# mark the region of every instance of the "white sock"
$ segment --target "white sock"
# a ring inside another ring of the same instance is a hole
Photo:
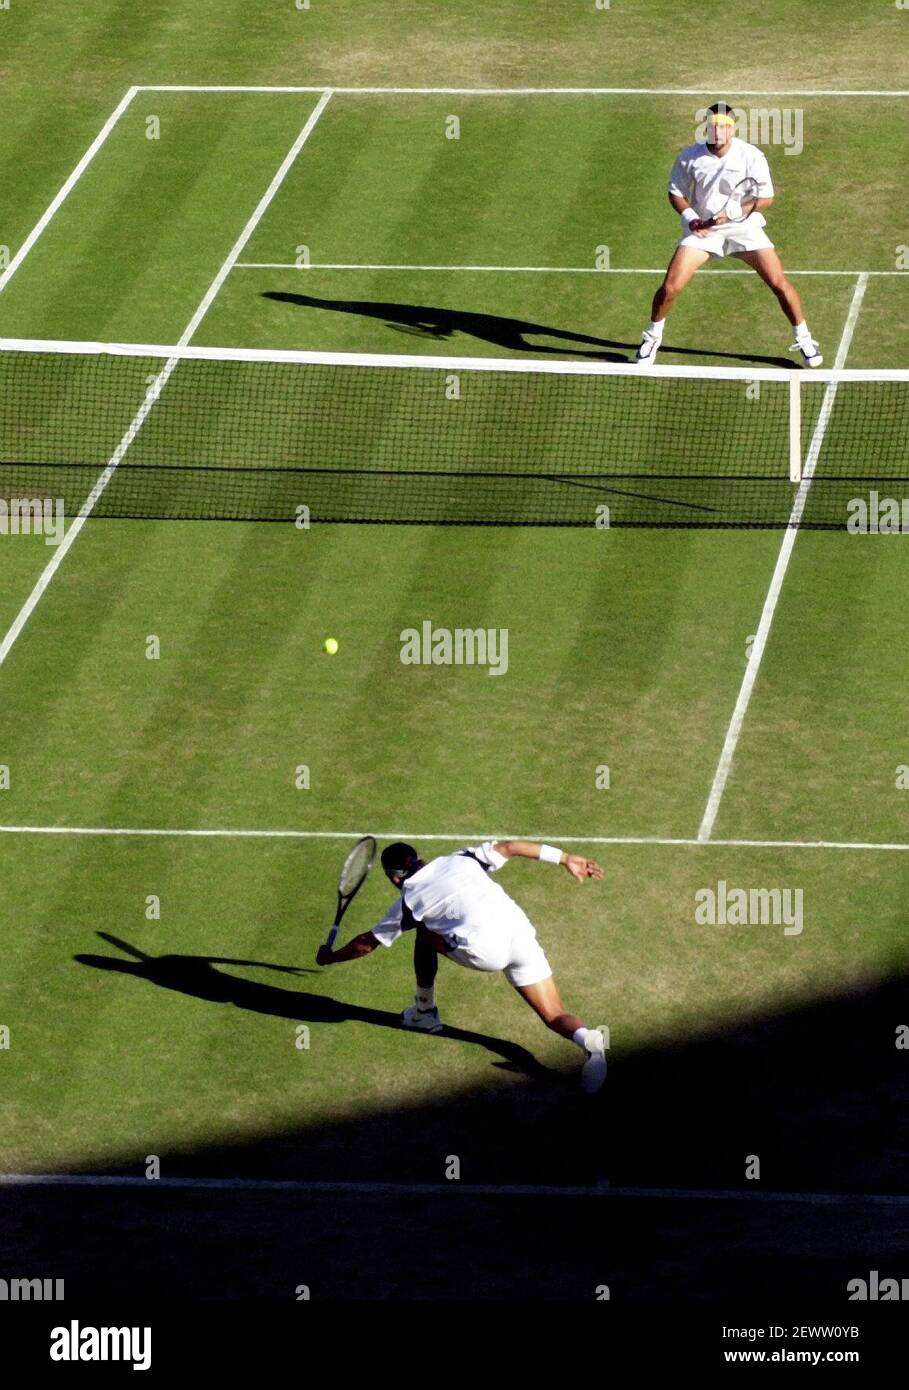
[[[795,326],[795,332],[797,340],[807,339],[811,337],[806,321],[803,320]]]
[[[415,1003],[417,1008],[421,1010],[427,1010],[435,1007],[434,987],[423,989],[418,987],[415,996]]]
[[[665,320],[656,321],[652,320],[648,325],[646,331],[658,339],[662,338]]]
[[[588,1030],[587,1028],[582,1026],[573,1033],[572,1037],[572,1041],[581,1048],[585,1050],[585,1046]]]

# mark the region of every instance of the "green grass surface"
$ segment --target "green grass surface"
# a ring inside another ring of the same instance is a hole
[[[1,668],[0,823],[13,826],[400,832],[454,837],[490,835],[695,837],[779,548],[778,534],[615,533],[256,526],[89,521]],[[617,1138],[607,1111],[573,1110],[575,1054],[543,1030],[502,982],[443,967],[440,992],[449,1038],[410,1037],[390,1025],[412,991],[408,943],[359,965],[314,971],[344,840],[43,836],[0,833],[0,872],[6,929],[1,1169],[140,1168],[146,1154],[249,1174],[434,1177],[454,1141],[475,1157],[472,1175],[577,1179],[617,1171],[630,1181],[656,1171],[643,1149],[623,1148],[637,1121],[627,1100]],[[242,5],[135,6],[1,11],[4,206],[0,242],[16,250],[131,82],[699,87],[722,76],[727,88],[906,86],[905,15],[825,0],[822,17],[785,3],[742,3],[723,20],[737,62],[721,74],[705,54],[702,17],[671,4],[462,6],[284,5],[254,17]],[[808,1035],[794,1027],[795,1083],[773,1049],[787,1018],[880,989],[906,972],[903,855],[885,852],[650,845],[602,847],[606,883],[584,886],[523,864],[505,878],[537,924],[570,1007],[611,1027],[616,1077],[746,1028],[734,1055],[767,1060],[779,1103],[767,1098],[765,1129],[778,1183],[896,1187],[903,1140],[883,1127],[872,1158],[851,1164],[798,1129],[802,1114],[835,1136],[862,1122],[858,1082],[846,1099],[824,1081],[807,1096]],[[291,267],[302,244],[316,263],[589,266],[605,244],[615,268],[654,270],[666,261],[676,236],[663,181],[704,97],[335,96],[240,259]],[[316,102],[315,95],[141,94],[0,297],[0,334],[170,343],[178,339]],[[902,625],[908,562],[899,539],[800,535],[714,834],[724,838],[909,841],[897,766],[907,761]],[[193,339],[203,345],[580,357],[587,334],[627,354],[644,324],[657,275],[234,269]],[[780,197],[769,223],[792,269],[854,272],[797,281],[831,363],[861,270],[891,270],[906,233],[900,186],[891,173],[892,104],[859,97],[804,99],[806,150],[798,159],[771,151]],[[785,357],[790,330],[759,283],[721,268],[702,274],[673,315],[665,361],[747,365]],[[399,658],[401,629],[434,624],[509,629],[509,672],[404,667]],[[804,890],[806,929],[697,927],[693,894],[718,882]],[[904,281],[870,280],[847,365],[906,367]],[[51,554],[39,539],[0,538],[0,637],[8,630]],[[888,1003],[849,1017],[857,1056],[885,1068],[898,1018]],[[219,967],[172,961],[145,979],[75,957],[129,961],[100,931],[156,956],[260,962]],[[736,1139],[685,1170],[688,1181],[732,1187],[742,1180]],[[389,897],[376,877],[351,912],[350,928],[367,926]],[[723,1103],[702,1093],[701,1139],[721,1137]],[[461,140],[443,138],[448,115],[461,116]],[[438,332],[412,335],[414,307]],[[265,299],[266,292],[309,296],[309,305]],[[147,116],[161,117],[161,140],[145,139]],[[161,897],[161,921],[145,919],[148,896]],[[294,1047],[297,1024],[311,1027],[309,1050]],[[310,767],[310,789],[294,789],[297,765]],[[599,765],[610,766],[610,790],[595,788]]]

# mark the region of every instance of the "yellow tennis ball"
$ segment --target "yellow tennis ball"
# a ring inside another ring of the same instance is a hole
[[[339,646],[337,639],[330,637],[324,640],[323,647],[325,652],[332,655],[337,653]]]

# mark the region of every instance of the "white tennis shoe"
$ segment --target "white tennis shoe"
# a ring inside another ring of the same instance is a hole
[[[581,1078],[582,1088],[586,1094],[593,1094],[600,1090],[605,1081],[607,1072],[606,1043],[606,1030],[603,1025],[597,1028],[588,1030],[585,1045],[586,1059],[582,1068]]]
[[[401,1015],[401,1023],[403,1027],[419,1031],[425,1031],[431,1033],[439,1033],[443,1027],[437,1006],[427,1009],[420,1009],[415,1004],[405,1009]]]
[[[798,349],[801,353],[806,365],[810,368],[816,368],[821,366],[823,362],[823,357],[820,352],[818,341],[809,336],[798,340],[792,344],[790,350]]]
[[[648,330],[644,330],[641,342],[638,348],[635,361],[639,366],[648,367],[654,365],[657,353],[661,345],[662,339]]]

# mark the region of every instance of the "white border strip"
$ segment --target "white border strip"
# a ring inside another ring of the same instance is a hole
[[[130,104],[140,88],[131,86],[92,143],[16,253],[7,268],[0,276],[0,293],[4,289],[19,267],[105,142],[113,129]]]
[[[525,266],[368,263],[310,263],[304,266],[297,263],[253,262],[238,262],[233,269],[279,270],[296,271],[319,270],[326,271],[461,272],[556,274],[629,275],[663,275],[666,268],[614,267]],[[859,274],[871,276],[909,279],[909,271],[893,270],[860,271],[856,269],[846,270],[827,270],[819,269],[799,270],[787,269],[787,276],[847,277],[853,279]],[[721,275],[753,276],[754,270],[723,267]]]
[[[838,385],[856,326],[868,281],[866,275],[859,275],[836,356],[834,371],[826,390],[805,461],[802,477],[765,600],[754,643],[731,718],[698,833],[698,840],[709,841],[731,768],[737,745],[768,639],[773,618],[798,533],[799,525],[837,393]]]
[[[855,851],[909,851],[909,842],[882,842],[729,838],[704,840],[694,837],[638,836],[598,836],[551,833],[492,834],[488,831],[456,834],[400,830],[385,832],[370,831],[380,840],[464,844],[478,844],[490,839],[525,839],[554,844],[562,843],[603,846],[656,846],[710,848],[719,847],[765,849],[809,849]],[[311,840],[354,841],[367,832],[365,827],[341,830],[218,828],[107,827],[15,825],[0,825],[0,835],[77,836],[171,838]]]
[[[176,349],[170,349],[162,370],[148,390],[142,403],[108,463],[96,481],[62,540],[0,643],[0,667],[6,659],[120,463],[133,442],[182,358],[181,351],[185,349],[222,286],[234,263],[252,235],[329,100],[332,93],[326,91],[317,104],[227,256],[187,325]]]
[[[0,1187],[74,1187],[292,1193],[302,1195],[331,1195],[401,1197],[447,1196],[492,1197],[624,1198],[650,1200],[718,1201],[759,1204],[825,1206],[867,1205],[901,1208],[909,1208],[909,1194],[836,1193],[657,1188],[633,1186],[612,1186],[606,1181],[587,1186],[546,1184],[508,1185],[503,1184],[358,1182],[281,1179],[180,1177],[151,1179],[132,1175],[74,1174],[0,1174]]]
[[[505,358],[414,354],[389,354],[199,346],[189,345],[185,333],[177,345],[130,343],[105,343],[77,340],[0,338],[0,352],[47,353],[163,358],[166,362],[184,360],[263,362],[294,365],[324,365],[341,367],[416,368],[435,370],[482,371],[568,375],[625,375],[642,377],[641,367],[632,362],[619,363],[583,360],[550,361],[524,357]],[[657,365],[646,370],[646,378],[682,378],[706,380],[790,382],[795,371],[802,381],[828,384],[843,381],[909,382],[909,369],[831,369],[803,370],[795,361],[792,368],[754,368]],[[223,284],[224,266],[216,281]],[[867,281],[862,272],[859,280]]]
[[[744,97],[759,96],[843,97],[902,98],[909,97],[909,89],[731,89],[722,82],[706,88],[563,87],[476,88],[454,87],[354,86],[250,85],[228,84],[146,84],[138,86],[135,90],[146,92],[223,93],[302,94],[320,93],[329,90],[340,95],[454,95],[477,96],[607,95],[654,96],[708,96],[720,87],[730,96]]]

